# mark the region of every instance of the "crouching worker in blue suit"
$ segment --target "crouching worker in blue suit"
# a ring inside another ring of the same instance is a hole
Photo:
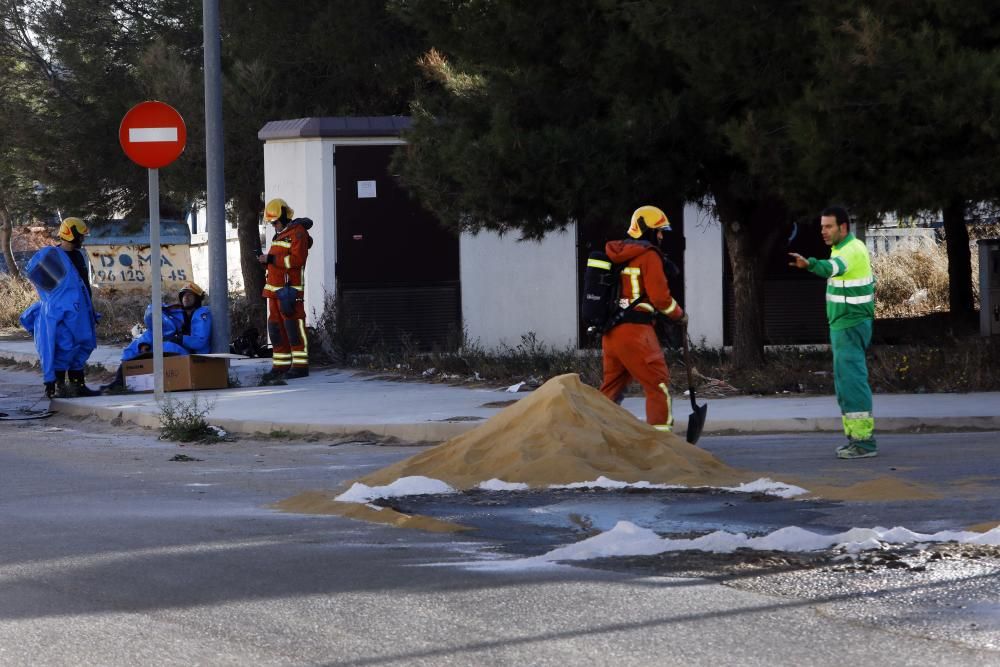
[[[38,250],[29,261],[25,273],[36,289],[40,300],[27,309],[20,317],[21,324],[33,337],[42,368],[45,393],[48,398],[66,398],[95,396],[100,393],[85,387],[85,365],[96,346],[96,324],[99,316],[94,313],[89,276],[89,267],[81,248],[89,229],[82,219],[71,217],[62,222],[58,230],[59,244]]]
[[[190,354],[208,354],[211,350],[211,335],[212,321],[209,307],[203,305],[205,292],[194,282],[185,284],[178,294],[179,303],[162,307],[161,314],[163,326],[163,348],[164,356],[178,356]],[[152,304],[147,307],[144,319],[146,330],[123,351],[122,362],[138,358],[149,358],[152,353],[153,337],[152,326],[153,308]],[[102,390],[120,389],[124,387],[123,371],[120,366],[114,380],[108,385],[102,386]]]

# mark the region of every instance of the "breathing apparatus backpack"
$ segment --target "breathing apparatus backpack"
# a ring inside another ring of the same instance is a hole
[[[621,308],[619,302],[621,287],[620,277],[622,265],[615,265],[603,251],[595,251],[590,253],[584,275],[584,280],[581,315],[589,333],[600,335],[625,320],[626,316],[640,300],[633,301],[627,308]]]

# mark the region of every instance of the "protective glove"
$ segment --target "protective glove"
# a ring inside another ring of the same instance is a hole
[[[46,398],[51,399],[55,397],[55,381],[49,381],[44,383],[45,393]]]
[[[682,315],[677,321],[678,325],[686,328],[688,324],[689,320],[686,310]]]
[[[179,333],[175,333],[167,338],[166,341],[179,345],[182,345],[183,341],[183,335]]]

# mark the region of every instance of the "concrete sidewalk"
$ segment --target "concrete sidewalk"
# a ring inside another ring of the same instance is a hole
[[[270,366],[270,359],[233,360],[230,374],[238,378],[243,387],[229,390],[172,393],[167,395],[186,402],[196,396],[210,406],[209,422],[231,432],[246,433],[280,431],[299,434],[311,433],[337,435],[368,431],[409,441],[438,442],[467,431],[497,413],[510,402],[528,395],[493,389],[457,387],[440,384],[374,379],[354,372],[329,369],[313,370],[310,377],[289,382],[286,386],[256,387],[260,377]],[[709,406],[705,433],[743,432],[764,433],[823,431],[841,432],[839,409],[833,396],[773,396],[697,400]],[[965,394],[875,395],[874,408],[878,432],[948,429],[1000,430],[1000,392]],[[158,427],[160,410],[151,393],[52,401],[52,408],[64,414],[124,420],[150,427]],[[32,341],[0,341],[0,358],[33,363],[38,360]],[[684,434],[691,405],[686,397],[674,396],[675,432]],[[102,346],[93,354],[90,363],[117,369],[120,349]],[[641,419],[645,411],[642,397],[627,398],[623,406]]]

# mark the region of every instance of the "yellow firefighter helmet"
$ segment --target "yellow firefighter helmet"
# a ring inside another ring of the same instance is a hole
[[[82,219],[75,217],[68,217],[61,222],[58,232],[58,237],[62,240],[69,242],[81,239],[90,232],[86,224]]]
[[[195,295],[196,297],[203,298],[205,294],[204,290],[200,286],[193,282],[189,282],[184,284],[179,291],[178,296],[183,297],[184,293],[189,292]]]
[[[630,225],[627,234],[634,239],[641,239],[647,230],[654,229],[663,229],[669,231],[671,228],[670,223],[666,215],[660,208],[649,205],[645,205],[636,209],[632,216]]]
[[[280,198],[273,198],[266,204],[264,216],[265,221],[271,223],[282,217],[282,212],[285,212],[284,219],[289,222],[294,216],[294,211],[290,208],[285,200]]]

